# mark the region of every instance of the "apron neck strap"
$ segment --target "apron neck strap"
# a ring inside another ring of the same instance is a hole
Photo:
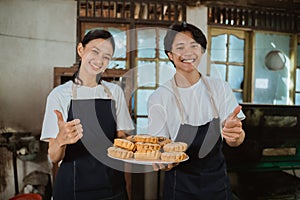
[[[175,74],[172,80],[171,79],[172,87],[175,97],[177,106],[179,110],[180,114],[181,125],[182,124],[184,124],[185,120],[185,116],[183,104],[181,100],[179,92],[175,79]],[[208,91],[210,99],[213,109],[214,114],[214,118],[216,118],[218,117],[218,113],[216,105],[212,95],[211,90],[208,83],[207,82],[207,81],[200,73],[200,77],[205,85]]]
[[[73,83],[72,86],[72,98],[75,99],[77,98],[77,89],[80,85]],[[104,91],[111,100],[113,98],[112,94],[109,89],[105,84],[104,85],[102,80],[101,83],[102,87],[103,85]],[[95,90],[96,92],[96,87]]]
[[[208,94],[209,92],[210,99],[213,109],[214,114],[214,118],[217,118],[219,116],[216,104],[212,95],[212,92],[208,83],[206,79],[206,77],[205,79],[202,75],[201,77],[203,81],[206,86],[207,90],[208,88]]]

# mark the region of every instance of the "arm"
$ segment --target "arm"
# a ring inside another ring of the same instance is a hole
[[[123,130],[118,130],[117,133],[117,138],[125,138],[129,135]]]
[[[65,153],[66,145],[64,145],[60,144],[56,138],[50,138],[49,141],[48,153],[50,158],[53,163],[57,163],[63,159],[65,155]]]

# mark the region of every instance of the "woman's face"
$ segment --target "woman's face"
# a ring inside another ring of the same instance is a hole
[[[175,37],[172,46],[172,52],[168,52],[169,59],[171,59],[176,67],[176,71],[190,72],[196,70],[197,70],[198,67],[200,63],[202,55],[203,54],[201,45],[194,40],[192,34],[188,31],[184,31],[186,32],[179,32]]]
[[[90,75],[96,75],[102,72],[104,72],[108,65],[112,57],[113,53],[113,48],[111,43],[109,40],[101,39],[95,39],[88,42],[84,48],[80,42],[77,49],[78,53],[81,58],[81,70]]]

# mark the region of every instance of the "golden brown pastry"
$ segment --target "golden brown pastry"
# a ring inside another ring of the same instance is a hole
[[[182,152],[186,151],[187,147],[187,144],[183,142],[174,142],[166,144],[163,146],[163,150],[166,152]]]
[[[135,145],[136,145],[136,149],[137,151],[141,151],[143,149],[149,149],[156,150],[160,150],[161,146],[158,144],[148,143],[140,142],[136,142]]]
[[[158,142],[158,138],[147,134],[137,134],[139,135],[135,135],[134,138],[135,142],[139,142],[152,143],[157,144]]]
[[[136,151],[134,154],[134,158],[137,160],[159,160],[160,158],[161,152],[158,150],[152,150],[148,149],[146,150],[140,151]]]
[[[180,162],[188,157],[187,156],[184,152],[163,152],[161,155],[161,159],[162,161],[171,162]]]
[[[123,149],[118,147],[112,146],[114,147],[109,147],[107,150],[109,155],[116,158],[125,159],[129,159],[133,157],[133,152],[128,150]]]
[[[171,139],[167,138],[168,137],[159,136],[158,138],[158,142],[163,148],[164,145],[172,142]]]
[[[135,148],[135,144],[132,142],[128,140],[120,138],[116,138],[115,140],[114,138],[114,146],[115,146],[128,150],[133,151]]]

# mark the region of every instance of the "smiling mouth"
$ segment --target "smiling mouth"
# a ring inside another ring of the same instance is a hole
[[[93,69],[98,70],[102,68],[101,66],[96,65],[92,63],[89,64],[91,65]]]
[[[182,59],[181,62],[186,63],[191,63],[195,62],[195,59]]]

